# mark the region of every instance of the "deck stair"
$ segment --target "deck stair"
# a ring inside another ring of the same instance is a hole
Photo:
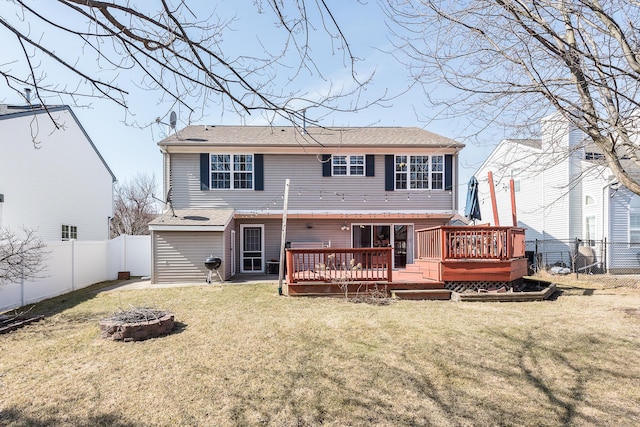
[[[391,291],[391,295],[393,299],[418,300],[450,300],[451,298],[452,291],[442,288],[444,289],[426,289],[404,290],[400,289]]]
[[[359,282],[355,281],[346,283],[330,283],[314,281],[300,282],[292,284],[288,284],[288,296],[329,296],[344,297],[346,292],[349,296],[361,295],[371,290],[385,290],[391,297],[399,299],[450,299],[451,292],[445,288],[443,283],[425,279],[415,280],[402,279],[389,282]],[[399,272],[394,270],[394,276]]]

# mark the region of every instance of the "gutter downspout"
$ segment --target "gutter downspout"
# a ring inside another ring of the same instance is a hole
[[[608,205],[610,201],[610,197],[608,197],[609,189],[612,183],[611,179],[602,187],[601,215],[601,240],[604,245],[605,239],[609,237],[609,229],[610,223],[609,219],[610,213],[610,209],[606,210],[608,213],[606,222],[605,219],[605,201]],[[605,261],[604,265],[607,266],[609,265],[609,260],[602,260]],[[605,251],[608,257],[609,251]]]

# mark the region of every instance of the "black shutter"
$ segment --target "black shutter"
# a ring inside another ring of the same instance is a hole
[[[450,155],[445,155],[445,165],[444,163],[445,170],[444,185],[444,189],[450,191],[452,190],[453,168],[453,155],[448,154]]]
[[[209,190],[210,176],[210,155],[207,153],[200,153],[200,174],[201,190]]]
[[[366,176],[371,177],[375,176],[375,156],[373,155],[366,155],[365,158],[365,170]]]
[[[264,154],[254,154],[254,173],[255,191],[264,191]]]
[[[325,154],[323,154],[321,158],[322,160],[322,175],[323,177],[327,177],[331,176],[331,155]]]
[[[395,155],[385,155],[385,191],[394,191],[395,181]]]

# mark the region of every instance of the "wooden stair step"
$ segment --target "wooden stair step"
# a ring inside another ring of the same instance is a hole
[[[399,280],[419,280],[424,278],[423,273],[422,271],[400,271],[398,272],[394,272],[394,279]]]
[[[450,300],[452,291],[445,289],[417,289],[415,290],[392,290],[391,292],[392,298],[396,299],[419,300]]]

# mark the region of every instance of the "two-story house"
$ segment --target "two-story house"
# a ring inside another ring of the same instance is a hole
[[[571,264],[571,256],[576,254],[575,242],[593,248],[582,253],[591,252],[595,262],[602,261],[608,272],[629,272],[640,269],[640,248],[640,197],[620,185],[608,167],[601,152],[585,137],[584,133],[556,115],[545,118],[542,122],[540,139],[516,140],[503,140],[493,151],[476,173],[479,184],[480,205],[483,222],[495,223],[487,178],[488,172],[492,171],[500,225],[511,225],[511,205],[509,187],[510,178],[514,180],[518,225],[526,229],[526,238],[528,242],[541,241],[547,245],[544,263],[548,265],[557,262]],[[608,249],[602,246],[604,242],[610,243]]]
[[[113,211],[113,189],[116,178],[96,148],[91,139],[69,106],[49,106],[45,109],[40,105],[0,105],[0,227],[9,228],[18,234],[23,227],[34,230],[43,241],[70,240],[107,240],[109,236],[109,221]]]
[[[207,274],[203,260],[212,255],[223,260],[220,270],[225,279],[239,273],[266,272],[268,262],[279,261],[282,230],[283,208],[287,206],[286,244],[292,247],[300,246],[342,248],[391,247],[393,251],[393,268],[400,268],[412,262],[416,252],[414,234],[417,229],[447,224],[458,208],[458,154],[463,144],[421,129],[396,127],[300,128],[289,126],[190,126],[159,142],[164,158],[164,187],[169,196],[165,213],[149,224],[152,240],[152,282],[201,281]],[[284,200],[286,180],[290,182],[287,201]]]

